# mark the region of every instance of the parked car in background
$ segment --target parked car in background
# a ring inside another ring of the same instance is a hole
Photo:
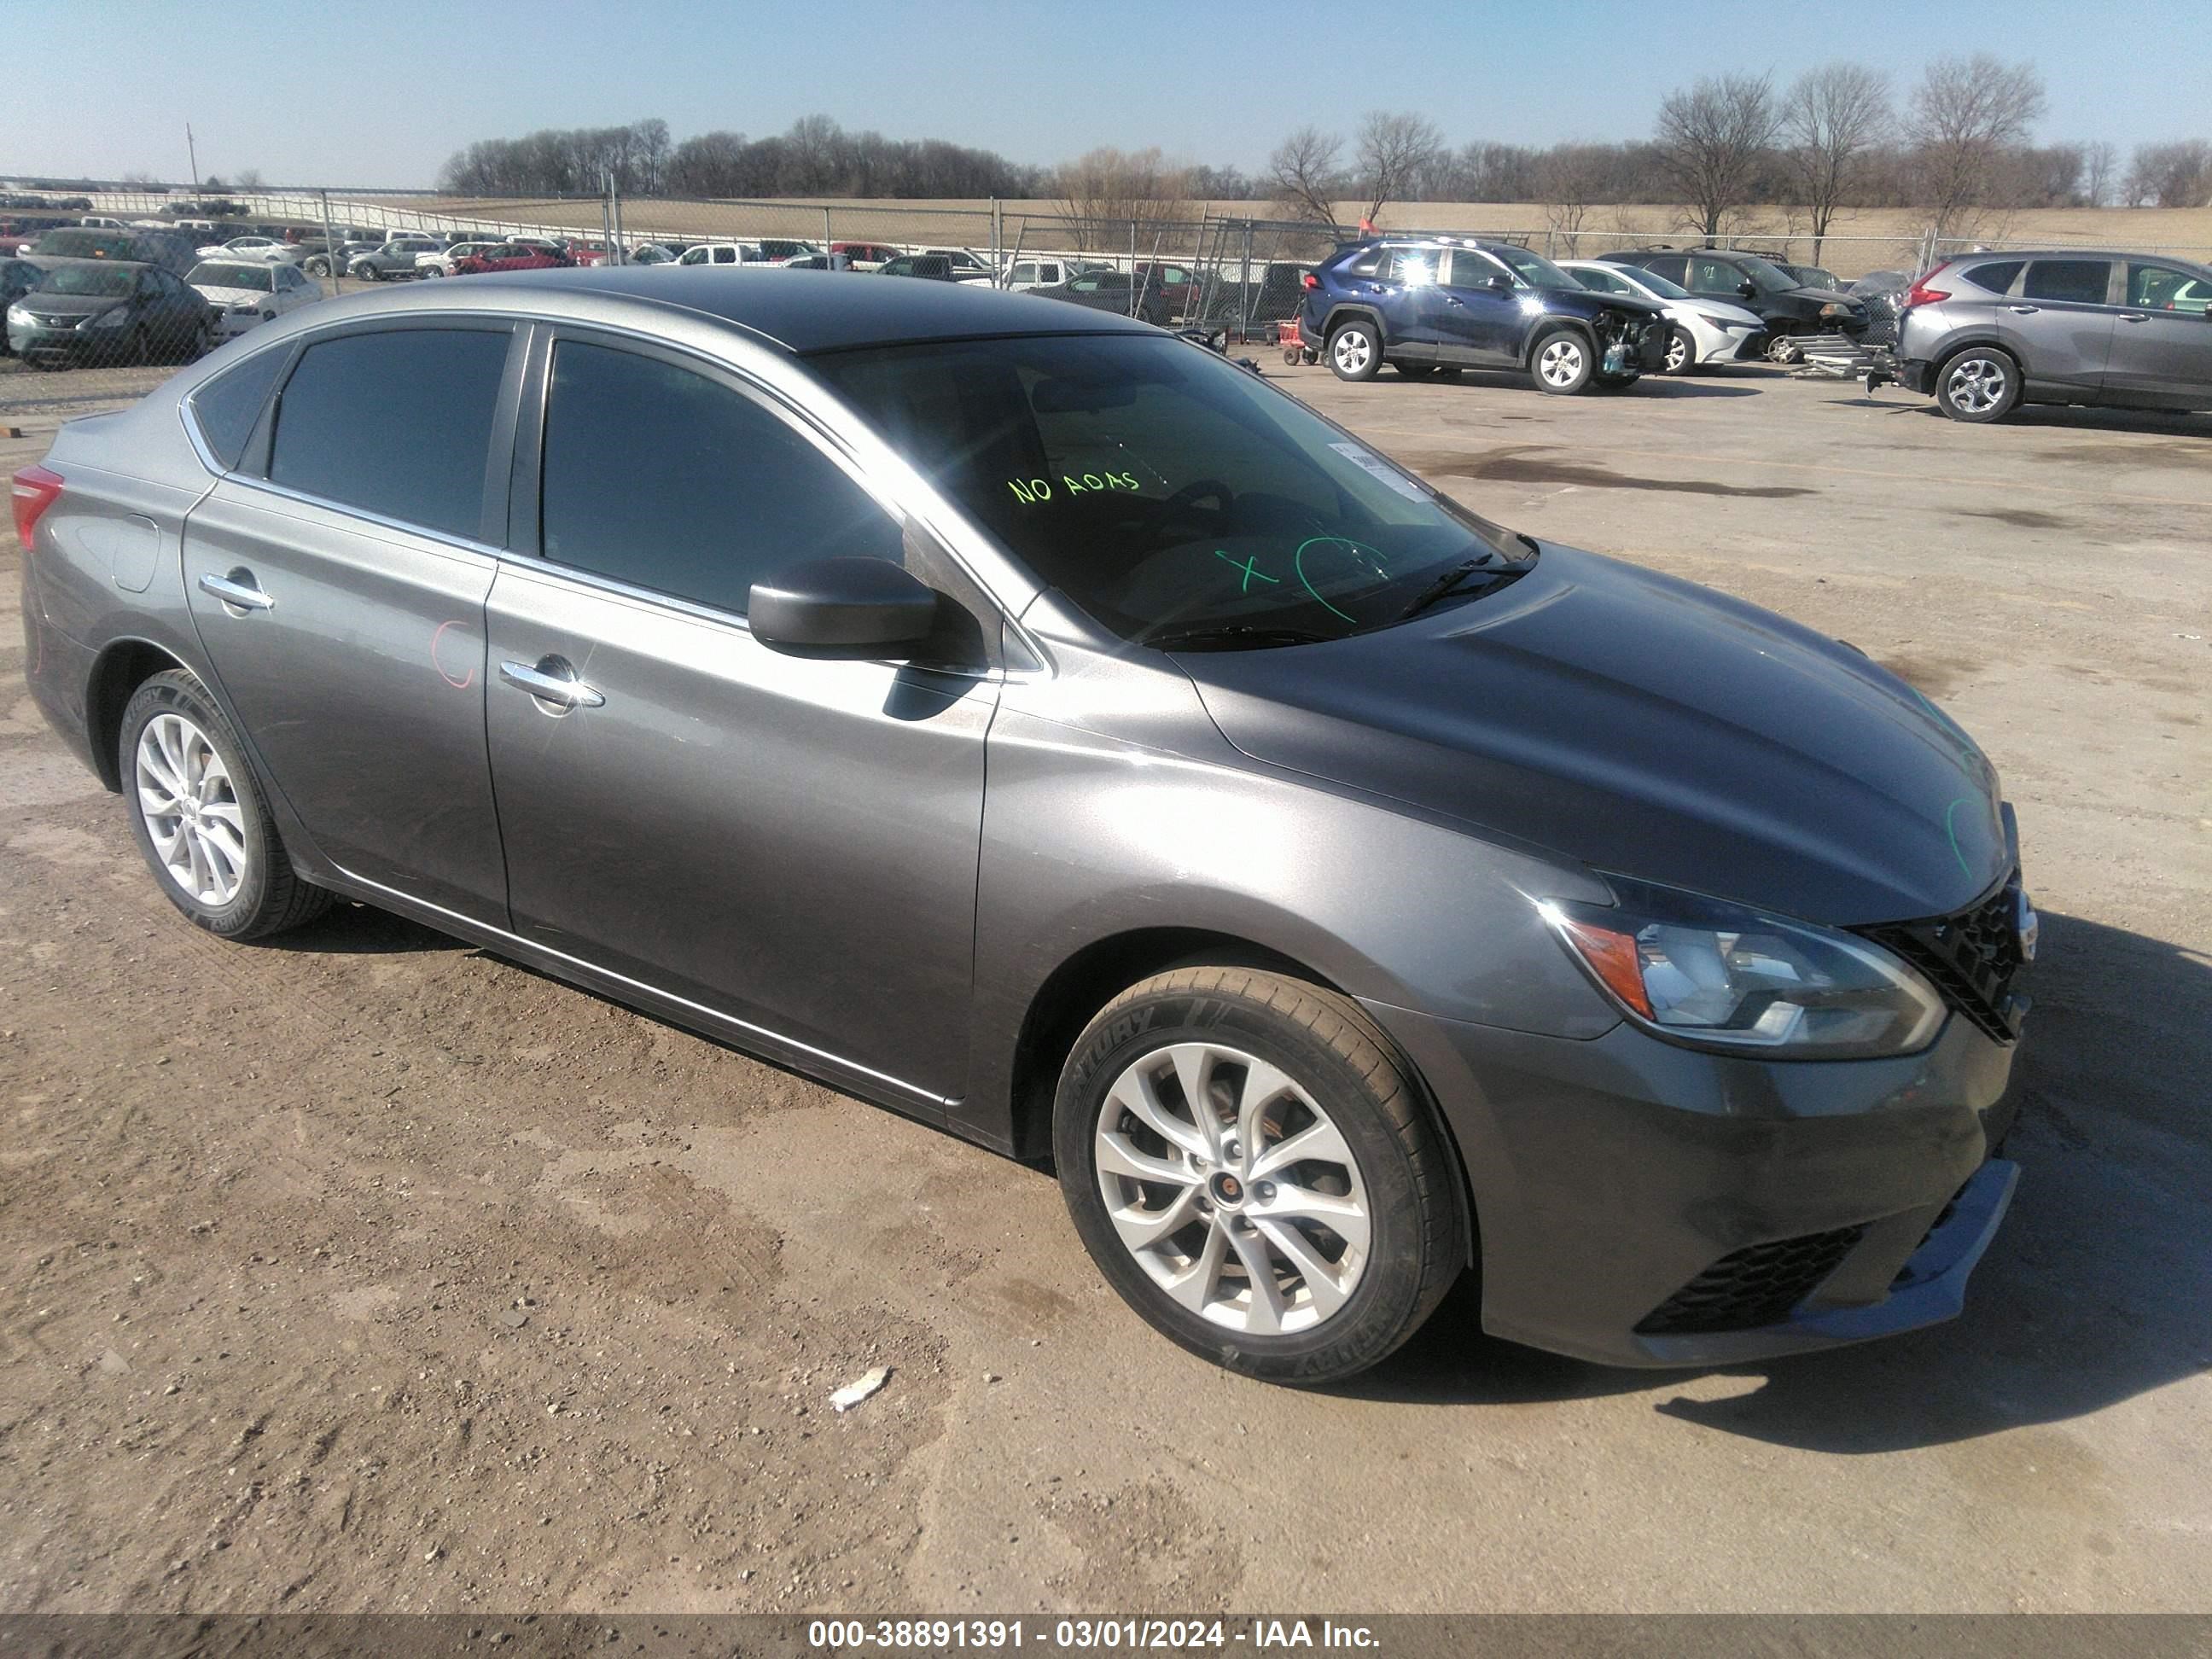
[[[1003,286],[1010,291],[1022,292],[1062,284],[1091,268],[1087,262],[1058,258],[1023,256],[1012,263]]]
[[[1905,295],[1896,353],[1901,384],[1932,396],[1946,415],[1965,422],[1984,423],[2002,419],[2022,402],[2175,410],[2212,410],[2212,268],[2161,256],[2069,248],[1966,255],[1943,261],[1919,277]]]
[[[1135,276],[1139,285],[1161,294],[1171,318],[1186,315],[1196,294],[1196,279],[1190,268],[1178,264],[1146,261],[1136,265]]]
[[[1781,270],[1805,287],[1848,292],[1848,286],[1835,274],[1823,267],[1783,261],[1771,261]]]
[[[1796,337],[1836,331],[1855,337],[1863,333],[1868,321],[1864,305],[1831,289],[1808,288],[1765,258],[1756,255],[1710,248],[1645,247],[1601,255],[1605,263],[1638,267],[1663,276],[1697,297],[1739,303],[1759,316],[1766,326],[1766,356],[1776,362],[1794,361],[1800,352]]]
[[[21,250],[24,256],[42,261],[58,259],[117,260],[158,266],[178,276],[195,264],[191,239],[174,232],[151,232],[64,227],[46,232]]]
[[[185,279],[214,310],[217,339],[228,339],[323,298],[320,286],[294,264],[249,260],[237,261],[212,260],[196,265]]]
[[[945,258],[951,279],[957,282],[979,282],[995,283],[996,272],[989,264],[971,250],[964,248],[928,247],[919,250],[921,256]]]
[[[884,263],[875,274],[894,276],[916,277],[948,282],[954,280],[950,261],[943,255],[900,254]]]
[[[112,216],[100,215],[88,215],[79,219],[78,222],[81,227],[89,228],[121,230],[130,228],[122,220]]]
[[[210,260],[225,259],[234,261],[250,259],[269,262],[295,259],[298,256],[297,245],[264,235],[249,234],[231,239],[225,242],[196,247],[198,258]]]
[[[0,257],[0,315],[25,295],[36,289],[45,276],[44,268],[28,260],[10,257]],[[13,352],[6,339],[4,327],[0,327],[0,352]]]
[[[482,246],[477,252],[454,260],[452,274],[456,276],[486,274],[490,272],[563,268],[574,263],[564,252],[544,243],[511,241]]]
[[[757,247],[760,259],[766,263],[779,264],[792,259],[820,254],[827,251],[823,246],[804,239],[783,238],[761,238],[753,245]]]
[[[191,361],[210,349],[215,338],[215,315],[203,297],[174,274],[157,265],[118,259],[64,259],[48,264],[39,285],[8,307],[4,319],[12,352],[36,366]]]
[[[1165,298],[1156,287],[1139,295],[1128,272],[1108,269],[1082,272],[1059,284],[1037,287],[1027,291],[1034,297],[1053,299],[1164,326],[1170,321],[1171,312]]]
[[[1521,368],[1543,392],[1570,395],[1596,387],[1618,389],[1663,366],[1670,328],[1659,305],[1637,297],[1595,293],[1550,261],[1516,244],[1453,237],[1372,237],[1346,244],[1316,267],[1308,283],[1299,329],[1341,380],[1371,380],[1387,362],[1408,379],[1473,368]]]
[[[453,242],[443,247],[421,253],[416,258],[416,275],[422,277],[442,277],[453,275],[458,261],[484,249],[501,245],[495,240],[477,240]]]
[[[683,266],[713,265],[731,265],[765,263],[758,244],[738,242],[715,242],[692,245],[685,249],[674,263]]]
[[[345,267],[349,275],[368,281],[410,280],[417,276],[417,261],[422,254],[441,252],[443,245],[426,236],[396,237],[374,250],[354,256]]]
[[[1591,291],[1627,295],[1660,305],[1668,319],[1670,331],[1663,366],[1664,373],[1685,373],[1702,365],[1758,357],[1765,340],[1765,324],[1755,313],[1722,300],[1698,298],[1655,272],[1593,260],[1559,261],[1560,266]]]
[[[374,251],[382,242],[341,237],[334,252],[326,238],[309,237],[295,245],[300,266],[309,275],[324,278],[343,273],[353,258]]]
[[[833,253],[817,253],[809,255],[793,256],[776,262],[776,268],[844,271],[852,272],[856,269],[846,255]]]
[[[2037,925],[1997,770],[1960,726],[1863,653],[1735,598],[1485,520],[1266,380],[1148,327],[951,283],[838,283],[616,272],[362,295],[337,316],[292,318],[112,416],[68,423],[13,483],[29,697],[117,805],[174,929],[101,879],[81,881],[71,913],[180,973],[221,975],[226,943],[280,935],[345,898],[376,906],[1032,1163],[1050,1158],[1078,1239],[1137,1316],[1213,1364],[1287,1384],[1329,1384],[1380,1363],[1472,1281],[1422,1367],[1489,1364],[1475,1328],[1608,1364],[1732,1369],[1952,1319],[2021,1177],[2004,1157]],[[874,1240],[867,1273],[942,1280],[934,1237],[909,1227]],[[802,1179],[748,1194],[760,1227],[830,1200]],[[223,1062],[241,1077],[285,1053],[247,1021],[227,1034]],[[1954,1372],[2001,1370],[2012,1321],[1980,1320]],[[965,1169],[960,1203],[989,1226],[988,1175]],[[1806,1391],[1864,1394],[1872,1369],[1850,1364]],[[637,1236],[594,1241],[599,1258],[663,1249]]]
[[[891,258],[897,257],[898,250],[889,246],[863,241],[839,240],[830,242],[828,252],[843,254],[852,261],[853,269],[871,272]]]

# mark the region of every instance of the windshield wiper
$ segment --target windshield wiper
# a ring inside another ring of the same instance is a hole
[[[1494,575],[1500,573],[1488,569],[1493,555],[1486,554],[1461,563],[1443,574],[1413,599],[1400,614],[1399,622],[1409,619],[1451,594],[1468,578],[1479,573]]]
[[[1334,636],[1295,628],[1243,624],[1220,624],[1155,633],[1140,637],[1138,643],[1162,649],[1221,647],[1227,648],[1258,648],[1272,646],[1323,642]]]

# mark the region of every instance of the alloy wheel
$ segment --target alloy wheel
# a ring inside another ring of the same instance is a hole
[[[1670,337],[1664,362],[1665,371],[1670,374],[1679,374],[1686,368],[1689,358],[1689,344],[1686,336],[1677,331]]]
[[[1358,374],[1366,368],[1372,354],[1372,347],[1365,332],[1357,329],[1343,329],[1337,334],[1332,346],[1333,358],[1338,369],[1347,375]]]
[[[199,903],[220,908],[234,901],[249,873],[244,809],[225,763],[204,730],[185,716],[166,711],[149,721],[138,738],[133,773],[138,805],[164,873],[180,890]]]
[[[1108,1215],[1123,1245],[1158,1288],[1182,1307],[1232,1331],[1266,1337],[1312,1329],[1338,1312],[1356,1291],[1367,1265],[1371,1229],[1365,1187],[1348,1142],[1310,1094],[1275,1066],[1244,1050],[1215,1042],[1188,1042],[1156,1048],[1127,1066],[1102,1102],[1093,1139],[1097,1178]]]
[[[1538,373],[1548,383],[1557,387],[1572,384],[1583,372],[1585,355],[1580,343],[1570,337],[1556,337],[1543,347],[1538,360]]]
[[[1989,356],[1972,356],[1961,358],[1953,365],[1946,379],[1946,393],[1952,404],[1968,415],[1986,415],[2001,404],[2008,386],[2004,366]]]

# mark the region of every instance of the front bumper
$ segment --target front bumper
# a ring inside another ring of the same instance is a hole
[[[2002,1218],[2018,1169],[1991,1157],[2011,1124],[2010,1071],[2014,1051],[1955,1015],[1927,1051],[1890,1060],[1773,1062],[1707,1054],[1665,1042],[1625,1024],[1584,1042],[1480,1027],[1370,1005],[1424,1073],[1455,1137],[1474,1199],[1485,1329],[1503,1337],[1601,1363],[1632,1366],[1714,1365],[1820,1349],[1939,1323],[1960,1311],[1966,1281]]]
[[[9,349],[19,357],[29,361],[58,361],[84,362],[121,352],[129,338],[128,331],[102,331],[96,332],[78,327],[24,326],[10,322],[6,325]]]

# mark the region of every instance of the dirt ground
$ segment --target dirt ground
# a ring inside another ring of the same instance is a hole
[[[1049,1178],[402,921],[351,908],[271,945],[228,946],[183,924],[139,863],[118,805],[60,749],[24,692],[12,539],[0,581],[0,1610],[2203,1610],[2212,1605],[2212,421],[2039,413],[1987,431],[1943,422],[1922,398],[1748,369],[1564,401],[1502,379],[1357,386],[1269,363],[1270,374],[1481,510],[1515,526],[1713,584],[1857,642],[1946,705],[1991,751],[2017,804],[2045,945],[2023,1065],[2021,1194],[1957,1323],[1884,1344],[1789,1363],[1674,1375],[1609,1371],[1484,1340],[1460,1295],[1409,1350],[1352,1389],[1304,1395],[1230,1378],[1154,1337],[1104,1289],[1082,1255]],[[830,1391],[877,1364],[889,1383],[844,1415]],[[0,451],[10,471],[44,449],[29,421]]]

